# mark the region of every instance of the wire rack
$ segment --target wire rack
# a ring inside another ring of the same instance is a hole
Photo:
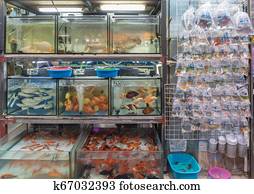
[[[194,131],[188,130],[188,126],[183,122],[183,118],[174,116],[173,107],[173,101],[174,97],[181,97],[183,94],[176,92],[176,84],[166,84],[164,85],[165,97],[165,111],[166,121],[164,126],[165,138],[167,140],[178,140],[182,139],[187,140],[207,140],[210,138],[215,137],[215,138],[221,135],[225,135],[230,133],[233,131],[231,130],[223,130],[203,131]]]

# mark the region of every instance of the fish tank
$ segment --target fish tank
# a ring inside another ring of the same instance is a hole
[[[161,144],[157,132],[152,129],[140,129],[118,128],[107,129],[97,128],[91,130],[90,135],[87,135],[86,138],[77,151],[77,175],[79,178],[90,179],[142,179],[146,178],[150,179],[163,178],[163,153]]]
[[[108,49],[107,44],[108,46],[107,33],[107,16],[82,16],[78,17],[72,16],[65,17],[61,16],[58,21],[58,53],[107,53]]]
[[[28,54],[36,53],[55,53],[55,28],[56,24],[55,20],[56,20],[54,16],[24,16],[16,17],[8,16],[6,19],[6,32],[5,53],[30,53]]]
[[[149,116],[161,115],[161,89],[160,82],[161,82],[160,78],[151,77],[143,78],[134,78],[123,77],[117,78],[112,80],[111,101],[112,101],[111,106],[112,115],[132,115]]]
[[[96,78],[74,79],[69,79],[59,80],[59,115],[66,116],[79,116],[86,115],[97,116],[108,115],[109,107],[109,102],[108,98],[109,90],[109,84],[107,79],[100,79]]]
[[[111,44],[113,53],[121,53],[119,54],[126,53],[149,53],[153,54],[160,53],[159,25],[159,20],[157,16],[132,16],[134,17],[128,16],[112,16],[112,20],[111,29],[112,32],[111,37],[112,42]]]
[[[7,80],[8,95],[7,104],[7,115],[28,116],[55,116],[57,112],[56,111],[56,80],[45,78],[24,78],[26,77],[14,78],[14,77]]]
[[[31,179],[29,178],[38,179],[51,179],[58,178],[56,179],[75,178],[75,151],[80,142],[82,135],[79,127],[67,125],[69,126],[60,130],[55,128],[46,128],[22,129],[18,129],[0,140],[0,178],[5,179]]]

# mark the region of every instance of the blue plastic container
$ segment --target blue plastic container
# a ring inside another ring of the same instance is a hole
[[[62,78],[71,77],[72,75],[72,69],[68,67],[67,68],[63,67],[56,67],[48,69],[48,76],[54,78]]]
[[[196,160],[192,155],[185,153],[171,153],[173,154],[169,154],[167,157],[173,177],[177,179],[197,179],[199,174],[201,170],[200,166]]]
[[[115,68],[108,68],[103,69],[96,69],[96,75],[99,77],[106,78],[110,78],[117,77],[118,75],[119,69]]]

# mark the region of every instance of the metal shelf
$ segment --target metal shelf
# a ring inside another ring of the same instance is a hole
[[[155,124],[164,123],[164,117],[162,116],[95,116],[75,117],[68,117],[48,116],[5,116],[6,119],[14,119],[17,123],[38,124],[45,124],[43,123],[52,124],[113,124],[111,123],[118,124],[134,124],[132,123],[138,124],[142,124],[146,123]]]
[[[147,60],[161,60],[162,56],[161,54],[6,54],[3,56],[7,59],[21,59],[44,60],[99,60]]]

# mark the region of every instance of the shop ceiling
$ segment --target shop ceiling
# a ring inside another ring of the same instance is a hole
[[[110,0],[4,0],[8,3],[27,10],[38,14],[43,14],[39,12],[39,8],[44,7],[74,7],[83,8],[83,13],[86,14],[96,14],[105,13],[105,11],[100,10],[100,6],[104,4],[141,4],[146,6],[145,11],[140,12],[138,13],[145,14],[157,14],[160,8],[160,0],[118,0],[114,1]],[[114,11],[117,13],[124,14],[128,13],[128,14],[132,13],[136,14],[138,12],[132,11]]]

